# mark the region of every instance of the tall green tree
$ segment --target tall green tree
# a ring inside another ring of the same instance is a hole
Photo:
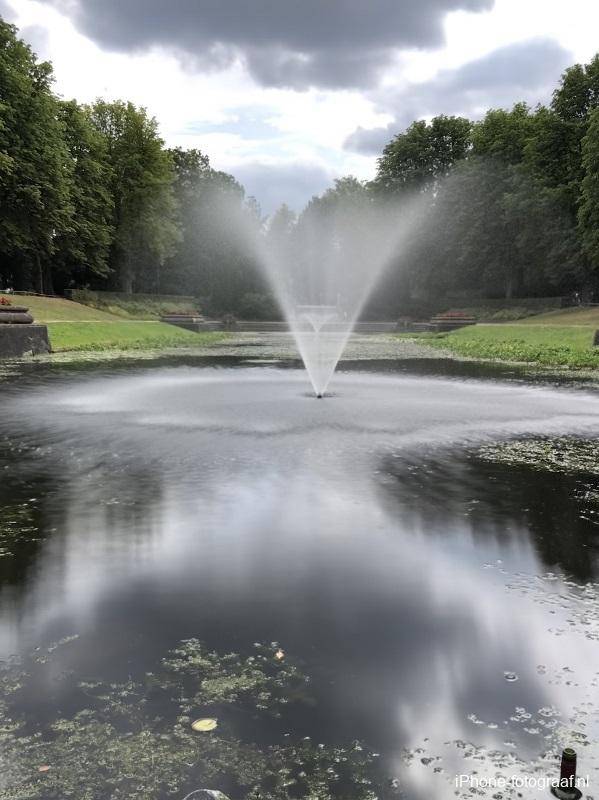
[[[378,162],[377,174],[373,185],[376,190],[388,193],[395,193],[406,190],[423,190],[434,185],[435,181],[447,175],[453,166],[467,155],[471,145],[471,122],[465,118],[440,115],[433,118],[429,124],[424,121],[414,122],[405,132],[398,135],[384,148],[383,153]]]
[[[248,305],[248,294],[256,305],[256,296],[265,292],[264,283],[256,264],[256,241],[261,224],[259,208],[251,198],[246,200],[244,189],[231,175],[212,169],[208,157],[199,151],[176,149],[169,151],[175,170],[174,190],[181,226],[181,238],[167,264],[162,286],[170,291],[191,293],[199,298],[205,310],[211,313],[240,313],[243,306]]]
[[[90,118],[95,127],[104,136],[111,173],[111,193],[114,205],[113,222],[115,231],[110,260],[117,284],[124,292],[156,290],[160,286],[162,266],[174,250],[180,235],[173,186],[175,178],[173,163],[160,138],[156,120],[148,116],[145,109],[136,107],[131,103],[97,100],[90,109]]]
[[[551,175],[557,168],[561,173],[561,183],[570,206],[571,214],[576,217],[581,197],[582,183],[585,172],[583,164],[583,141],[586,135],[591,115],[595,109],[599,107],[599,53],[586,65],[577,64],[565,71],[552,97],[552,109],[562,126],[553,125],[554,139],[556,132],[562,143],[561,152],[555,153],[555,158],[544,163],[545,175]],[[543,142],[543,131],[539,131],[539,141]]]
[[[41,292],[52,292],[52,257],[56,249],[56,239],[70,229],[73,214],[71,195],[72,164],[63,135],[58,103],[51,91],[52,71],[50,63],[38,62],[30,47],[18,38],[16,29],[0,19],[0,279],[18,289],[35,289]]]
[[[553,94],[552,108],[563,120],[585,123],[593,109],[599,106],[599,53],[586,65],[577,64],[567,69],[562,76],[560,84]]]
[[[562,119],[553,109],[540,106],[531,118],[531,129],[524,148],[523,160],[528,170],[537,178],[550,187],[562,189],[565,199],[574,210],[577,203],[581,177],[580,137],[577,124]]]
[[[297,215],[291,210],[287,204],[283,203],[276,210],[269,219],[265,233],[266,245],[273,258],[279,261],[288,261],[294,257],[294,234],[297,221]]]
[[[522,161],[527,143],[533,134],[533,118],[528,107],[525,103],[517,103],[511,110],[497,109],[489,110],[483,119],[474,125],[472,135],[472,149],[474,155],[497,159],[506,164],[515,164]]]
[[[581,189],[581,199],[578,217],[584,252],[594,272],[599,271],[599,107],[592,111],[589,118],[588,130],[582,144],[582,160],[584,171]]]
[[[202,228],[199,217],[204,194],[208,191],[212,171],[208,157],[196,149],[184,150],[180,147],[168,150],[174,170],[173,192],[176,204],[181,234],[180,239],[168,260],[163,277],[162,287],[175,293],[183,291],[200,294],[198,280],[204,245]]]
[[[80,107],[75,101],[59,102],[59,117],[63,126],[63,134],[69,153],[71,174],[70,197],[73,213],[69,226],[55,237],[55,252],[53,258],[54,271],[63,288],[73,285],[81,285],[109,276],[110,269],[108,261],[114,234],[113,219],[113,199],[111,194],[112,172],[108,159],[106,138],[92,125],[89,109]]]

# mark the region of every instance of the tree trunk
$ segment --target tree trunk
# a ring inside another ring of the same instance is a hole
[[[37,285],[37,289],[39,294],[44,294],[44,282],[43,269],[40,257],[37,252],[35,256],[35,261]]]
[[[133,294],[133,272],[129,257],[126,255],[122,262],[120,280],[121,291],[129,294]]]
[[[126,273],[122,275],[121,282],[121,291],[128,294],[133,294],[133,278],[130,273]]]
[[[52,271],[51,263],[49,261],[45,261],[42,268],[43,281],[44,285],[44,294],[54,295],[54,287]]]

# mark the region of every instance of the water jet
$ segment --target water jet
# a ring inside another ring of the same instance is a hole
[[[257,258],[264,270],[292,334],[317,397],[324,394],[349,339],[371,293],[386,267],[397,254],[407,232],[413,224],[420,207],[418,200],[405,203],[402,208],[381,202],[375,202],[359,182],[338,181],[338,185],[320,198],[315,197],[297,221],[281,220],[274,217],[263,238]]]

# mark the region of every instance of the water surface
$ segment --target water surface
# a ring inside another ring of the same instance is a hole
[[[150,668],[178,640],[194,636],[219,650],[248,651],[254,641],[277,641],[311,673],[318,706],[309,719],[298,718],[298,732],[337,742],[362,738],[381,753],[385,773],[400,778],[410,798],[444,798],[453,795],[452,775],[464,771],[464,742],[484,749],[469,753],[467,772],[493,762],[493,751],[532,760],[577,735],[580,742],[596,741],[599,620],[597,616],[598,541],[595,511],[587,496],[596,488],[590,476],[548,474],[483,462],[475,455],[480,444],[517,436],[570,434],[594,439],[599,432],[599,396],[590,391],[494,380],[418,374],[404,363],[397,371],[369,366],[336,375],[324,400],[315,400],[301,370],[243,364],[239,366],[166,366],[34,375],[7,385],[0,403],[0,500],[6,509],[25,509],[28,524],[0,560],[0,651],[4,656],[76,633],[80,638],[64,652],[62,667],[114,678]],[[581,748],[584,771],[595,772],[594,744]]]

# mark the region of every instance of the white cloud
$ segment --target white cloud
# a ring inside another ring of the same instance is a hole
[[[148,52],[123,53],[107,52],[76,30],[70,19],[53,6],[36,0],[3,0],[13,10],[15,23],[40,51],[39,55],[53,61],[57,92],[86,103],[100,96],[110,99],[125,98],[145,107],[159,120],[161,133],[169,145],[194,146],[207,152],[215,168],[227,170],[245,166],[247,174],[254,175],[258,164],[280,168],[303,164],[312,167],[314,177],[326,174],[332,176],[351,173],[366,179],[374,174],[376,157],[344,151],[343,144],[355,129],[385,129],[394,118],[403,119],[398,110],[375,105],[386,92],[401,97],[403,90],[417,82],[427,82],[511,44],[534,38],[552,39],[577,60],[588,61],[597,49],[596,32],[599,28],[599,2],[587,0],[497,0],[492,11],[473,13],[458,11],[447,14],[444,24],[446,44],[436,49],[400,50],[390,57],[379,85],[364,90],[313,88],[301,92],[258,85],[239,59],[233,60],[227,68],[201,72],[172,53],[155,48]],[[270,205],[279,195],[276,189],[268,191]],[[485,107],[484,86],[479,97],[481,108]],[[281,186],[280,201],[286,200]]]

